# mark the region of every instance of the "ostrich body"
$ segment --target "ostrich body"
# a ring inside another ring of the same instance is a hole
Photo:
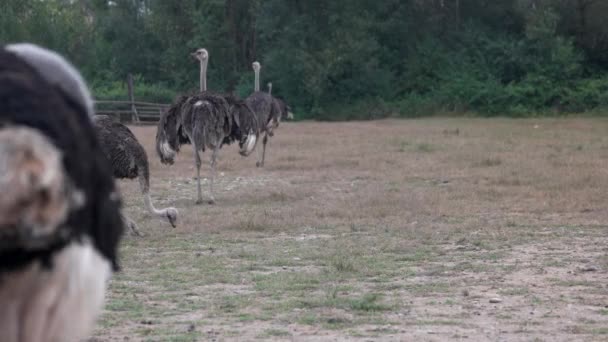
[[[158,125],[156,140],[156,150],[163,164],[172,164],[175,156],[178,152],[181,144],[188,143],[193,145],[197,172],[197,205],[203,202],[202,196],[200,170],[202,163],[200,153],[207,149],[211,150],[211,172],[209,186],[209,203],[214,204],[213,187],[219,150],[223,145],[238,141],[240,146],[239,153],[244,156],[248,156],[255,148],[259,134],[257,118],[245,102],[231,96],[227,96],[207,90],[206,79],[206,73],[209,53],[204,49],[199,49],[192,55],[200,61],[200,93],[190,96],[180,96],[169,110],[162,115]]]
[[[120,179],[131,179],[138,178],[145,205],[147,209],[151,214],[167,221],[175,228],[178,216],[178,210],[172,207],[161,209],[156,209],[153,204],[150,194],[150,177],[148,157],[144,148],[138,141],[133,133],[124,125],[111,119],[110,117],[102,115],[98,115],[94,117],[94,122],[101,145],[105,154],[110,161],[113,169],[114,177]],[[134,233],[141,235],[135,224],[129,219],[125,218]]]
[[[31,44],[17,44],[0,47],[0,193],[0,304],[0,342],[57,341],[76,341],[86,337],[92,331],[96,318],[102,309],[107,281],[118,267],[117,248],[124,229],[120,214],[121,202],[116,190],[111,168],[98,142],[92,122],[92,101],[83,80],[75,69],[56,53]]]
[[[292,116],[288,106],[281,107],[281,102],[284,104],[283,101],[279,101],[271,95],[272,87],[272,83],[268,83],[269,89],[268,93],[260,91],[260,72],[261,66],[257,61],[252,64],[255,74],[255,81],[254,92],[246,99],[246,103],[250,106],[256,115],[260,126],[260,133],[265,133],[262,141],[263,145],[262,151],[258,153],[258,159],[256,163],[256,167],[263,167],[264,165],[266,146],[270,137],[274,136],[274,131],[279,125],[281,119]]]

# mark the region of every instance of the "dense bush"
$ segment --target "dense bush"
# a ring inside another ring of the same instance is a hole
[[[171,102],[177,94],[196,90],[198,86],[198,64],[188,54],[200,46],[210,51],[208,85],[213,90],[233,92],[244,97],[253,91],[252,61],[262,62],[262,91],[270,80],[273,84],[273,92],[288,100],[297,117],[321,120],[373,119],[390,116],[413,117],[436,114],[459,115],[463,113],[520,116],[596,111],[608,106],[608,27],[604,23],[608,10],[608,1],[548,0],[427,0],[333,0],[192,0],[172,1],[150,0],[74,0],[5,0],[0,15],[0,42],[27,40],[43,44],[69,56],[84,74],[98,99],[127,99],[125,79],[128,73],[138,75],[135,84],[135,98],[142,101]]]
[[[159,103],[169,103],[173,101],[178,94],[175,90],[160,84],[151,84],[143,82],[143,80],[139,79],[134,81],[134,96],[136,101],[152,102]],[[92,92],[94,97],[99,100],[129,100],[127,86],[126,82],[114,81],[112,82],[97,83],[92,85]]]

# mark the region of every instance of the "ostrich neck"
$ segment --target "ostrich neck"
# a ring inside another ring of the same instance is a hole
[[[255,86],[254,91],[260,91],[260,81],[259,76],[260,72],[258,68],[256,71],[255,69]]]
[[[206,76],[207,62],[206,60],[200,62],[200,91],[202,92],[207,90]]]
[[[272,85],[269,85],[268,88],[268,94],[271,95],[272,91]]]
[[[151,197],[149,193],[145,193],[144,196],[144,200],[146,207],[149,211],[149,212],[154,214],[160,216],[164,217],[166,214],[166,209],[159,210],[154,207]]]

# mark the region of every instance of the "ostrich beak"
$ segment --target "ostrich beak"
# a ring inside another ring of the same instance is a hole
[[[257,138],[256,134],[249,134],[245,143],[239,152],[242,156],[248,156],[254,149],[256,145],[257,139]]]

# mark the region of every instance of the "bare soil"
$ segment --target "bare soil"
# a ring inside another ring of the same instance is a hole
[[[190,147],[184,147],[173,166],[161,165],[154,149],[155,127],[131,127],[147,150],[151,165],[153,199],[157,207],[176,206],[181,213],[177,229],[145,212],[137,181],[120,182],[128,215],[138,223],[145,237],[126,236],[121,251],[123,270],[112,279],[104,313],[92,341],[413,341],[608,341],[608,134],[608,120],[595,118],[539,119],[438,119],[337,123],[282,123],[269,145],[265,168],[255,168],[256,153],[246,158],[237,155],[238,146],[224,146],[220,153],[215,205],[195,205],[194,158]],[[204,178],[209,176],[208,166],[203,167]]]

